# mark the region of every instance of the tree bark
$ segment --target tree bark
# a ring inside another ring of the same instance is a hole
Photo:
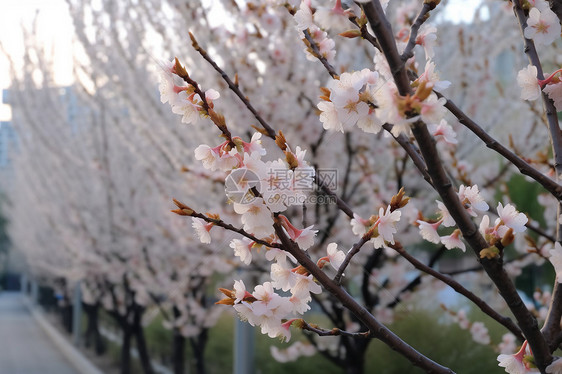
[[[173,354],[172,352],[173,370],[174,374],[184,374],[185,368],[185,346],[186,340],[184,336],[180,333],[179,329],[175,328],[173,332]]]
[[[121,350],[121,374],[131,374],[131,345],[132,331],[128,326],[124,325],[122,327],[123,332]]]
[[[173,332],[173,347],[172,358],[173,368],[174,374],[184,374],[185,368],[185,347],[186,339],[180,332],[179,328],[174,327]],[[181,314],[177,307],[173,307],[173,314],[175,319],[179,318]]]
[[[195,359],[196,371],[194,371],[198,374],[205,374],[206,370],[204,356],[205,347],[208,339],[208,329],[204,328],[197,337],[190,338],[190,342],[193,350],[193,354]]]
[[[85,337],[85,345],[87,348],[94,347],[94,350],[97,355],[102,355],[105,351],[106,348],[105,343],[100,333],[99,328],[99,319],[98,315],[99,309],[99,304],[90,305],[90,304],[83,303],[84,310],[87,316],[87,327]]]
[[[141,319],[144,312],[144,308],[140,306],[135,306],[134,314],[133,329],[135,335],[139,357],[144,374],[152,374],[154,373],[148,351],[144,335],[144,331],[141,323]]]

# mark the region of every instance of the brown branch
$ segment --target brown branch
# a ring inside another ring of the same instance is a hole
[[[201,89],[196,81],[190,77],[186,69],[182,66],[177,58],[175,60],[175,73],[186,82],[189,86],[193,87],[194,90],[201,100],[203,109],[205,114],[207,114],[212,121],[223,134],[226,139],[233,145],[234,145],[231,134],[226,125],[224,121],[224,117],[215,112],[210,105],[207,100],[205,94]]]
[[[562,288],[559,283],[555,281],[546,320],[542,330],[552,352],[557,347],[556,338],[559,334],[561,330],[560,323],[562,316]],[[562,134],[559,126],[556,109],[553,103],[543,91],[542,98],[547,118],[550,137],[554,160],[554,164],[557,180],[562,173]],[[540,60],[533,41],[524,37],[524,31],[527,26],[527,17],[522,7],[521,1],[519,0],[514,2],[514,11],[524,38],[525,51],[531,64],[537,68],[537,79],[543,80],[544,76]],[[562,231],[559,224],[557,227],[557,240],[562,242]],[[557,216],[561,213],[560,197],[556,196],[559,200],[559,204]]]
[[[359,27],[361,34],[362,38],[366,40],[377,49],[378,49],[380,52],[381,48],[376,39],[372,34],[370,34],[367,28],[367,24],[360,23],[357,21],[357,17],[350,17],[350,21],[358,27]]]
[[[424,161],[415,145],[411,143],[409,139],[403,134],[396,136],[391,132],[393,125],[386,123],[383,125],[383,129],[384,129],[393,136],[393,137],[405,151],[409,156],[412,160],[414,164],[419,171],[427,182],[432,185],[431,178],[427,172],[427,168]]]
[[[346,256],[339,268],[336,275],[333,280],[337,285],[341,285],[341,279],[345,270],[349,264],[353,256],[357,254],[365,243],[371,239],[368,235],[364,235],[358,242],[353,245],[346,255]]]
[[[438,193],[467,241],[472,248],[485,270],[496,286],[517,320],[520,327],[528,341],[534,354],[537,366],[543,371],[552,360],[546,341],[540,331],[536,320],[526,307],[518,293],[513,283],[503,268],[501,258],[480,259],[480,251],[489,245],[482,236],[461,203],[444,169],[433,139],[423,121],[418,121],[412,125],[412,131],[416,139],[432,180],[434,188]],[[369,3],[362,4],[366,15],[377,38],[382,47],[396,84],[400,95],[405,96],[411,93],[411,89],[406,71],[397,49],[391,26],[385,16],[379,1],[373,0]]]
[[[497,152],[519,169],[520,173],[530,177],[541,185],[554,196],[559,200],[562,199],[562,186],[550,178],[533,167],[514,153],[504,146],[491,136],[488,133],[469,117],[449,99],[437,92],[435,92],[439,98],[444,97],[447,101],[445,106],[459,121],[462,124],[472,132],[485,143],[487,147]]]
[[[410,93],[410,89],[409,80],[401,58],[397,51],[394,36],[391,25],[385,16],[381,5],[378,0],[373,0],[370,2],[361,4],[365,14],[376,36],[389,65],[391,73],[395,81],[400,95],[405,96]],[[384,30],[384,32],[379,31]]]
[[[256,119],[265,130],[270,138],[275,139],[276,133],[261,116],[253,106],[248,99],[242,92],[239,88],[239,86],[233,82],[230,78],[216,63],[208,54],[197,42],[194,36],[190,32],[190,37],[192,41],[192,46],[221,76],[223,80],[227,83],[229,87],[241,100],[247,108],[254,116]]]
[[[230,231],[235,232],[259,244],[272,248],[281,248],[281,245],[278,243],[271,243],[264,240],[260,239],[240,228],[238,228],[219,219],[212,218],[200,213],[196,212],[182,203],[174,199],[174,203],[178,206],[179,209],[173,210],[171,211],[181,216],[187,216],[192,217],[199,218],[207,222],[223,228]]]
[[[340,328],[334,328],[330,330],[320,328],[310,324],[303,320],[302,320],[299,327],[303,330],[311,331],[319,336],[341,336],[339,335],[346,336],[356,338],[368,338],[372,335],[369,331],[363,332],[358,332],[354,333],[339,329]]]
[[[489,246],[462,205],[453,187],[444,170],[433,139],[429,133],[426,126],[423,122],[417,121],[412,130],[428,167],[428,171],[432,178],[436,190],[441,197],[449,212],[456,222],[464,237],[471,247],[484,269],[499,291],[517,320],[519,325],[530,345],[537,361],[537,366],[543,370],[552,359],[546,342],[538,327],[537,321],[526,307],[510,278],[503,268],[503,262],[501,257],[492,259],[480,258],[480,251]]]
[[[389,244],[389,246],[395,250],[405,259],[418,269],[440,280],[449,286],[458,293],[464,296],[471,301],[483,311],[486,314],[504,326],[520,340],[525,340],[520,329],[510,318],[503,316],[494,310],[490,305],[460,284],[451,277],[441,273],[424,264],[408,253],[399,242],[395,242],[395,244]]]
[[[424,2],[422,8],[410,30],[410,34],[408,42],[401,56],[401,58],[404,63],[409,59],[414,56],[413,50],[416,44],[417,35],[420,28],[423,24],[429,17],[429,11],[432,10],[432,5],[428,2]]]
[[[338,79],[338,75],[333,66],[328,62],[326,58],[322,56],[316,43],[310,34],[309,30],[304,30],[305,39],[307,40],[310,45],[309,47],[312,51],[315,57],[319,59],[329,73],[332,77],[334,79]]]
[[[284,250],[292,254],[303,267],[307,269],[324,288],[340,301],[342,306],[346,308],[360,320],[369,330],[372,336],[380,340],[391,348],[399,353],[409,360],[412,364],[419,367],[429,373],[446,374],[455,373],[450,369],[445,367],[433,361],[416,350],[401,339],[390,330],[382,324],[350,295],[344,289],[338,285],[308,257],[306,253],[299,248],[286,234],[277,218],[274,227],[277,235],[281,241]]]

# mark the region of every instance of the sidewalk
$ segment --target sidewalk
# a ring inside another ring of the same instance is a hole
[[[0,373],[5,374],[79,374],[64,357],[37,323],[23,302],[23,296],[17,292],[1,292],[0,297]]]

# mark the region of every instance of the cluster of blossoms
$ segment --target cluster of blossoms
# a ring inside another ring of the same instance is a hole
[[[533,40],[537,45],[549,45],[559,38],[562,30],[557,16],[550,8],[547,0],[528,0],[527,2],[530,8],[529,11],[529,16],[527,20],[527,26],[524,31],[525,38]]]
[[[291,362],[296,360],[300,357],[304,357],[316,355],[317,351],[313,345],[304,343],[301,341],[297,341],[285,349],[281,349],[275,346],[271,346],[270,349],[272,357],[277,361],[282,363]]]
[[[440,226],[449,227],[455,226],[455,222],[446,207],[441,201],[437,201],[439,219],[435,220],[421,219],[417,221],[422,238],[430,242],[437,244],[441,243],[448,249],[459,248],[465,252],[466,247],[460,238],[461,234],[460,230],[456,229],[450,235],[440,236],[438,230]],[[459,188],[458,196],[466,210],[471,216],[476,217],[478,212],[482,212],[487,211],[489,207],[482,197],[477,185],[467,187],[462,184]]]
[[[196,124],[204,113],[202,98],[198,94],[194,92],[193,86],[186,85],[181,85],[175,69],[175,61],[163,61],[161,64],[162,70],[160,76],[160,83],[159,87],[161,100],[162,103],[169,103],[174,113],[182,115],[182,122],[189,124]],[[209,89],[204,94],[206,102],[212,107],[212,101],[217,99],[221,96],[215,89]]]
[[[337,28],[343,26],[347,21],[347,16],[350,12],[343,9],[341,4],[341,0],[337,0],[333,9],[319,9],[313,15],[310,0],[306,0],[301,2],[299,10],[295,14],[294,18],[297,23],[296,29],[304,32],[306,29],[317,48],[315,52],[310,43],[306,43],[305,53],[308,60],[314,61],[319,57],[326,59],[329,63],[333,63],[336,55],[334,40],[329,37],[328,34],[315,24],[315,22],[327,28],[333,27]]]
[[[319,118],[325,129],[344,132],[355,125],[365,132],[375,134],[381,131],[383,123],[393,124],[391,131],[394,136],[410,133],[410,125],[420,119],[432,126],[432,130],[455,145],[454,132],[443,120],[445,99],[437,97],[433,90],[440,92],[451,84],[447,81],[440,81],[433,62],[433,45],[436,39],[435,27],[424,25],[419,31],[415,42],[424,48],[427,59],[424,72],[412,85],[417,91],[412,95],[400,96],[394,83],[387,63],[381,53],[377,51],[374,58],[375,70],[364,69],[360,71],[346,72],[334,77],[322,91],[321,101],[317,106],[321,113]],[[354,5],[344,11],[339,0],[333,9],[318,9],[313,15],[309,1],[304,0],[295,15],[298,30],[309,30],[318,48],[324,52],[313,54],[310,47],[306,50],[311,58],[325,57],[330,62],[324,46],[328,45],[325,32],[319,29],[313,22],[317,21],[325,29],[345,29],[349,17],[354,17],[359,23],[366,22],[363,18],[355,16],[362,13]],[[351,38],[362,36],[358,30],[350,30],[339,35]],[[403,41],[399,43],[399,48],[404,49],[407,43],[408,33],[401,31]],[[413,58],[407,61],[407,66],[412,66],[416,63]]]
[[[395,137],[403,133],[410,135],[410,125],[420,119],[429,124],[436,125],[442,121],[445,114],[445,99],[437,97],[433,90],[439,82],[432,63],[428,62],[426,66],[426,70],[415,83],[416,91],[413,95],[403,96],[399,95],[396,85],[392,81],[383,79],[384,75],[377,71],[365,69],[351,73],[343,73],[338,78],[330,81],[327,88],[323,88],[322,100],[317,107],[321,111],[320,120],[326,130],[342,131],[356,125],[365,132],[376,134],[382,130],[382,125],[386,123],[394,124],[391,131]],[[442,130],[448,125],[441,123],[440,132],[450,134],[449,128]],[[447,85],[441,83],[440,88]]]
[[[267,153],[260,143],[261,133],[256,133],[252,138],[251,142],[247,143],[236,137],[213,148],[203,144],[196,148],[195,153],[196,159],[201,160],[204,167],[210,170],[221,170],[229,173],[226,177],[225,184],[228,196],[233,204],[234,211],[240,215],[245,230],[259,237],[267,237],[273,234],[273,221],[272,214],[285,211],[289,206],[302,204],[313,187],[315,171],[305,160],[306,151],[299,147],[293,152],[284,144],[286,158],[269,161],[262,160],[262,156]],[[306,249],[313,244],[309,239],[314,230],[307,228],[303,232],[290,227],[287,231],[292,240],[303,242],[307,240]],[[213,226],[198,224],[207,231]],[[198,230],[203,234],[203,230]]]
[[[529,8],[529,17],[527,21],[527,26],[524,31],[525,38],[533,40],[538,45],[549,45],[559,38],[562,30],[558,18],[554,12],[550,9],[548,1],[544,0],[536,0],[532,1],[527,1]],[[538,79],[537,74],[537,67],[533,65],[529,65],[518,72],[517,79],[518,84],[521,88],[521,98],[524,100],[534,101],[541,97],[541,91],[547,94],[554,103],[557,111],[562,111],[562,83],[558,75],[562,70],[557,70],[549,76],[543,80]]]
[[[260,326],[262,334],[267,334],[271,337],[278,337],[287,341],[291,338],[290,326],[302,327],[303,320],[297,317],[310,309],[309,304],[312,300],[311,293],[318,294],[322,291],[320,285],[316,283],[313,277],[305,268],[300,265],[293,267],[289,263],[296,263],[296,259],[286,252],[276,248],[268,248],[265,256],[269,261],[275,261],[271,266],[270,276],[272,280],[256,286],[253,293],[248,292],[243,281],[235,281],[233,290],[219,289],[226,297],[218,302],[219,304],[232,305],[239,314],[242,319],[247,321],[253,326]],[[337,249],[337,243],[330,243],[327,248],[327,255],[318,260],[318,265],[321,269],[328,263],[337,271],[345,259],[345,254]],[[235,239],[233,247],[242,246],[248,248],[252,247],[254,243],[246,244]],[[282,296],[275,290],[281,290],[284,294],[288,292],[291,296]]]
[[[379,208],[379,214],[371,216],[369,219],[364,219],[356,213],[350,223],[354,234],[361,237],[368,237],[374,248],[388,248],[387,243],[394,244],[394,234],[397,232],[396,225],[400,220],[402,214],[398,209],[403,207],[409,202],[409,198],[404,198],[404,191],[402,188],[398,194],[393,197],[390,203],[386,208],[382,207]]]
[[[557,111],[562,111],[562,82],[558,74],[562,71],[562,69],[557,70],[543,80],[539,80],[537,77],[537,67],[533,65],[528,65],[525,69],[520,70],[517,76],[517,81],[521,89],[521,99],[532,101],[539,99],[541,96],[541,92],[545,92],[552,101],[553,101]]]
[[[458,324],[460,328],[464,330],[468,330],[471,334],[473,340],[477,343],[484,345],[489,345],[491,341],[488,330],[484,324],[484,323],[478,321],[476,322],[471,322],[467,317],[465,311],[461,309],[456,313],[448,309],[448,311],[454,321]],[[446,309],[445,307],[442,308]]]
[[[539,371],[536,367],[532,353],[529,348],[527,341],[525,341],[518,352],[514,354],[500,354],[497,358],[500,367],[504,367],[506,372],[512,374],[518,374],[539,373]],[[553,362],[548,366],[546,368],[546,373],[551,374],[562,374],[562,359],[555,357]]]
[[[510,244],[514,239],[514,233],[520,233],[526,230],[526,226],[528,219],[526,215],[517,211],[513,205],[507,203],[504,207],[500,201],[496,209],[498,217],[495,221],[493,226],[490,226],[490,217],[487,215],[483,215],[480,225],[479,230],[490,246],[481,252],[479,256],[491,258],[496,257],[499,253],[499,249],[495,246],[501,244],[502,248]],[[451,227],[456,224],[445,206],[441,201],[437,201],[439,219],[435,220],[430,220],[424,217],[416,222],[419,226],[420,235],[427,241],[437,244],[441,243],[448,249],[459,248],[464,251],[466,248],[461,239],[461,233],[459,229],[455,229],[451,234],[444,236],[439,235],[438,230],[441,225],[445,227]],[[477,185],[468,187],[460,185],[458,195],[459,199],[469,215],[477,218],[477,212],[484,212],[490,208],[481,195]]]
[[[253,293],[249,293],[242,281],[236,281],[233,290],[220,289],[228,297],[218,302],[222,304],[233,305],[243,319],[254,325],[260,325],[262,333],[272,337],[279,336],[287,340],[291,337],[289,328],[298,318],[287,319],[310,310],[311,293],[321,294],[321,287],[304,267],[290,265],[298,262],[289,253],[274,247],[280,243],[274,228],[274,213],[277,218],[283,233],[304,251],[313,245],[316,232],[311,225],[301,230],[294,226],[286,216],[279,214],[292,205],[300,205],[312,187],[315,171],[305,160],[306,151],[298,147],[292,152],[281,133],[275,141],[285,154],[285,158],[272,161],[261,160],[267,154],[261,143],[261,133],[255,133],[249,143],[238,137],[232,137],[214,148],[204,144],[195,148],[195,158],[201,161],[205,168],[212,171],[218,170],[227,173],[225,186],[235,212],[239,214],[245,231],[255,237],[264,238],[272,247],[267,246],[266,259],[274,262],[271,266],[271,281],[256,286]],[[195,91],[188,86],[182,90],[175,87],[170,90],[170,81],[176,73],[175,64],[163,74],[161,83],[162,101],[170,102],[172,109],[179,108],[176,104],[185,91]],[[211,243],[210,231],[221,218],[215,214],[207,214],[206,219],[194,216],[192,224],[202,243]],[[250,264],[253,258],[252,249],[264,247],[253,240],[245,238],[232,240],[230,246],[243,263]],[[329,243],[326,255],[318,260],[317,267],[322,268],[328,263],[337,271],[346,257],[343,251],[337,249],[337,243]],[[208,115],[201,102],[196,108],[198,116]],[[282,296],[275,291],[289,292],[291,296]],[[208,102],[218,95],[209,95]],[[191,112],[193,108],[188,106],[187,111]],[[176,113],[186,115],[177,109]]]
[[[527,341],[525,341],[520,350],[514,354],[507,354],[515,349],[515,337],[511,334],[505,334],[499,347],[501,353],[498,357],[499,366],[504,367],[506,372],[513,374],[539,373],[535,365],[533,357],[527,346]],[[542,320],[546,319],[547,307],[552,296],[550,292],[539,291],[534,292],[533,297],[537,306],[532,305],[527,308],[537,310],[537,317]],[[560,282],[560,274],[562,274],[562,246],[556,241],[554,249],[549,251],[550,255],[549,259],[555,269],[557,276],[557,281]],[[548,374],[562,374],[562,359],[555,357],[553,362],[545,369]],[[512,219],[518,219],[520,224],[523,222],[523,217],[516,215],[511,212]]]

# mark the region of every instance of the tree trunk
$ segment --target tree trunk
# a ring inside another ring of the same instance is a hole
[[[172,352],[173,370],[174,374],[184,374],[185,368],[185,347],[186,339],[180,332],[178,328],[174,328],[173,333],[173,354]]]
[[[344,362],[345,364],[344,369],[346,374],[364,374],[365,356],[366,350],[369,344],[370,340],[367,339],[363,340],[355,339],[348,337],[342,337],[345,348],[345,357]]]
[[[105,344],[99,330],[99,317],[98,319],[99,304],[90,305],[84,303],[83,306],[85,312],[87,316],[87,327],[85,337],[85,344],[88,349],[93,345],[95,351],[97,355],[102,355],[105,351]]]
[[[364,362],[352,362],[354,363],[350,363],[345,369],[345,374],[363,374],[364,370]]]
[[[144,311],[144,308],[136,305],[134,313],[134,319],[133,323],[139,357],[144,374],[152,374],[154,373],[149,356],[143,329],[141,322],[142,315]]]
[[[190,338],[190,342],[192,347],[195,360],[196,368],[196,374],[205,374],[206,372],[204,354],[205,349],[208,338],[208,329],[204,328],[197,337]]]
[[[73,315],[72,310],[72,306],[66,297],[64,297],[62,301],[59,304],[61,316],[61,321],[63,326],[67,333],[71,334],[72,332],[72,325],[73,325],[72,321]]]
[[[131,374],[131,344],[132,332],[129,326],[124,325],[126,326],[122,326],[123,332],[121,351],[121,374]]]
[[[181,333],[179,328],[174,327],[173,332],[172,362],[173,366],[173,370],[174,374],[184,374],[185,368],[185,347],[186,339]],[[179,318],[181,314],[177,307],[173,307],[173,314],[175,319]]]

